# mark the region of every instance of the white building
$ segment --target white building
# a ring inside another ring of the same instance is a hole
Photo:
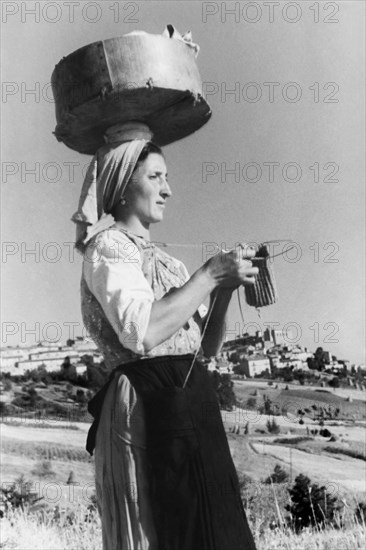
[[[267,370],[270,372],[270,362],[269,358],[261,355],[252,355],[242,359],[241,363],[244,369],[245,375],[249,377],[253,377],[262,373]]]
[[[264,342],[272,342],[276,345],[285,346],[292,342],[293,342],[292,330],[285,330],[271,329],[267,328],[264,332]],[[268,346],[268,344],[265,344],[266,349]]]

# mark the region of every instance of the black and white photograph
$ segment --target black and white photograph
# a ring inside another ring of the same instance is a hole
[[[365,3],[361,0],[243,0],[239,1],[167,0],[4,0],[1,4],[1,288],[0,417],[1,440],[0,547],[5,550],[362,550],[366,543],[365,191]]]

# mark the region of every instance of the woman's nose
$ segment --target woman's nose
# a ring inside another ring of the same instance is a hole
[[[164,180],[164,182],[161,189],[160,194],[164,196],[164,198],[173,196],[172,195],[172,192],[167,180]]]

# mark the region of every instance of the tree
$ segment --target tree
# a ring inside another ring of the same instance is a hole
[[[37,391],[33,388],[35,387],[30,387],[28,390],[29,401],[29,405],[32,407],[34,407],[36,405],[37,401],[37,396],[38,398]]]
[[[263,410],[264,414],[268,415],[272,415],[273,413],[272,406],[272,402],[270,398],[265,394],[263,396],[264,403],[263,406]]]
[[[78,389],[76,393],[76,402],[80,404],[81,405],[85,404],[87,401],[87,399],[83,390],[79,389]]]
[[[309,368],[310,368],[322,371],[325,367],[325,356],[324,351],[322,347],[318,347],[315,352],[314,357],[307,360],[308,362]]]
[[[229,374],[221,374],[220,377],[220,384],[217,391],[219,400],[220,407],[224,409],[232,409],[236,402],[236,397],[233,388],[234,385]]]
[[[291,367],[286,367],[282,369],[282,375],[284,382],[291,382],[294,380],[294,376],[292,370],[289,368]]]
[[[3,419],[7,414],[7,406],[5,402],[1,401],[0,402],[0,418]]]
[[[233,373],[239,375],[245,375],[245,369],[243,364],[241,362],[233,367]]]
[[[96,391],[102,388],[108,380],[110,372],[107,368],[104,362],[102,362],[97,366],[91,363],[87,363],[87,371],[88,387]]]
[[[328,383],[330,387],[337,388],[339,388],[340,384],[339,379],[337,376],[334,376]]]
[[[74,382],[76,381],[77,376],[76,369],[75,365],[72,364],[69,356],[66,356],[61,366],[61,371],[62,377],[64,380],[68,380]]]
[[[300,474],[295,480],[293,487],[289,489],[289,492],[292,503],[285,506],[285,508],[291,515],[289,521],[293,524],[294,528],[298,531],[310,525],[324,526],[327,522],[333,522],[335,514],[340,508],[337,498],[328,493],[324,486],[320,486],[315,483],[312,484],[310,480],[307,476]]]
[[[216,371],[211,371],[210,374],[211,380],[216,391],[218,398],[219,404],[221,409],[231,410],[236,403],[236,397],[233,388],[234,385],[229,374],[220,374]]]

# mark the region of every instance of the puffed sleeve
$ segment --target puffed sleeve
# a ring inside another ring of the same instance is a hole
[[[119,340],[123,346],[138,354],[145,355],[143,341],[148,326],[154,295],[152,290],[142,271],[142,260],[138,247],[124,234],[115,230],[109,230],[101,233],[88,247],[85,253],[83,265],[83,274],[88,287],[100,304],[108,320],[118,336]]]

